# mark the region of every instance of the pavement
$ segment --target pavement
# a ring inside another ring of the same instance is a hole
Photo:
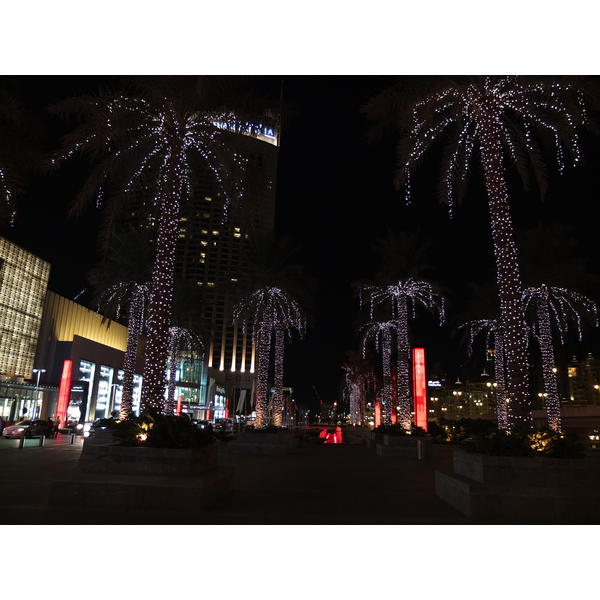
[[[83,442],[77,437],[72,445],[70,436],[61,435],[56,439],[45,440],[43,447],[37,439],[29,440],[19,449],[19,440],[0,439],[0,524],[9,525],[361,525],[455,525],[478,524],[435,496],[435,471],[451,469],[453,447],[437,447],[433,458],[421,460],[407,458],[381,457],[364,443],[318,444],[303,442],[285,455],[243,455],[227,453],[227,443],[219,442],[219,466],[235,466],[234,492],[211,507],[194,514],[167,511],[111,510],[104,508],[50,507],[48,500],[53,479],[76,469]]]

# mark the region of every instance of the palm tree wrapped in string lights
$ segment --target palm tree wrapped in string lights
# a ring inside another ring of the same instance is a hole
[[[461,328],[466,328],[469,335],[469,355],[472,355],[474,339],[480,333],[485,331],[487,333],[486,340],[486,348],[489,348],[492,339],[493,337],[494,360],[494,369],[495,391],[497,406],[497,418],[498,428],[504,430],[508,429],[508,418],[506,396],[504,349],[504,344],[502,336],[502,331],[498,319],[475,319],[461,326]]]
[[[282,391],[284,347],[285,335],[291,336],[294,329],[304,336],[306,320],[299,304],[285,291],[277,287],[265,286],[254,291],[240,300],[233,309],[234,323],[241,325],[246,332],[250,322],[252,326],[252,334],[258,350],[258,372],[256,392],[256,428],[262,428],[268,424],[268,378],[273,335],[275,335],[275,396],[273,410],[274,424],[279,427],[282,421],[283,397]]]
[[[398,148],[399,167],[395,182],[398,187],[405,186],[409,200],[411,174],[439,139],[444,138],[443,164],[439,188],[440,198],[451,206],[454,199],[463,197],[468,181],[467,175],[474,160],[478,157],[482,166],[489,208],[499,290],[502,332],[505,352],[507,396],[509,400],[509,422],[511,426],[520,422],[531,426],[531,400],[529,395],[527,345],[528,329],[524,318],[523,289],[514,237],[505,172],[504,153],[508,154],[527,187],[532,173],[543,194],[548,184],[541,154],[540,135],[549,135],[555,142],[560,170],[564,170],[564,147],[572,154],[575,165],[580,159],[578,134],[580,127],[589,123],[582,90],[588,86],[585,78],[561,79],[542,77],[500,76],[475,77],[413,78],[399,79],[396,84],[370,100],[363,109],[368,117],[378,123],[373,132],[375,136],[390,127],[400,130],[401,139]]]
[[[363,424],[365,416],[366,402],[366,395],[370,383],[374,382],[375,378],[373,367],[370,362],[365,358],[361,352],[348,351],[346,354],[348,360],[341,367],[345,371],[346,387],[349,398],[349,408],[351,423],[354,426]]]
[[[376,351],[380,353],[382,358],[382,373],[383,377],[382,396],[382,405],[385,425],[391,425],[393,416],[392,362],[393,342],[394,335],[398,335],[400,325],[398,321],[373,321],[361,327],[362,334],[361,341],[363,356],[365,358],[368,344],[374,342]],[[409,416],[409,429],[410,427],[410,414]]]
[[[532,331],[539,344],[542,358],[542,373],[544,385],[546,407],[549,427],[556,431],[561,431],[561,413],[557,379],[555,367],[556,362],[553,343],[552,326],[553,321],[561,343],[564,343],[564,337],[570,323],[575,323],[580,341],[582,337],[582,315],[591,316],[598,327],[598,307],[590,298],[579,293],[562,288],[543,284],[537,287],[528,287],[523,292],[526,312],[529,308],[533,316]]]
[[[270,119],[265,116],[265,102],[256,102],[247,92],[241,93],[238,78],[212,76],[150,76],[134,78],[129,91],[111,92],[66,99],[50,108],[57,115],[80,117],[82,123],[63,139],[63,148],[51,161],[57,166],[78,153],[87,153],[93,161],[89,176],[77,196],[72,211],[79,214],[91,202],[107,206],[104,229],[108,234],[129,199],[144,196],[154,215],[150,222],[157,222],[156,251],[151,283],[152,292],[148,314],[148,338],[142,395],[142,410],[159,411],[163,409],[176,247],[179,233],[180,207],[192,196],[197,173],[211,172],[222,191],[226,202],[239,205],[250,202],[250,194],[243,187],[249,161],[238,146],[240,135],[258,136]]]
[[[376,305],[387,303],[391,304],[391,310],[392,320],[388,322],[390,331],[394,330],[397,342],[397,384],[398,420],[406,430],[411,428],[411,412],[412,401],[410,381],[411,375],[411,350],[409,338],[409,319],[415,317],[416,307],[419,305],[427,309],[438,313],[441,325],[445,316],[444,299],[429,282],[412,278],[390,285],[384,286],[367,285],[361,288],[361,305],[364,298],[370,302],[371,319]],[[382,346],[382,352],[386,349],[387,337]]]

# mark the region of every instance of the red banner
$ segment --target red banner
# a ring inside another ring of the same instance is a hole
[[[425,353],[423,348],[413,348],[413,380],[414,402],[414,408],[415,416],[414,421],[415,425],[422,428],[427,432],[428,426],[427,399],[427,393],[425,369]]]
[[[64,360],[60,384],[57,404],[56,417],[60,417],[64,427],[67,423],[67,413],[70,395],[72,380],[72,360]]]

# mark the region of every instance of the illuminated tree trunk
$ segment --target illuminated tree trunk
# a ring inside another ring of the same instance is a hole
[[[137,356],[137,348],[139,336],[141,333],[143,324],[142,322],[143,306],[145,302],[145,294],[143,289],[137,287],[133,293],[130,304],[128,323],[128,333],[126,351],[124,359],[123,372],[123,383],[119,420],[128,419],[132,411],[133,405],[134,376]]]
[[[497,330],[494,336],[494,347],[495,351],[494,370],[494,375],[496,382],[497,420],[498,422],[498,428],[504,430],[508,429],[508,420],[506,396],[505,374],[504,343],[501,332]]]
[[[408,431],[411,427],[410,360],[410,349],[408,333],[408,297],[402,296],[397,299],[398,322],[399,324],[397,335],[397,400],[399,408],[398,413],[398,422]]]
[[[142,394],[142,409],[159,412],[163,410],[165,393],[165,376],[171,320],[173,280],[176,248],[178,239],[181,184],[181,178],[178,174],[179,166],[176,155],[170,158],[174,163],[170,170],[170,178],[168,182],[169,197],[162,200],[157,243],[157,250],[152,279],[152,287],[148,321],[148,338],[146,346],[146,358]]]
[[[282,326],[277,325],[275,328],[275,363],[274,382],[275,396],[273,404],[273,424],[278,427],[282,426],[284,405],[283,384],[283,374],[284,344],[285,332]]]
[[[490,211],[492,234],[496,262],[501,312],[500,322],[504,343],[506,371],[506,389],[508,405],[508,422],[510,427],[520,424],[531,426],[531,404],[528,387],[527,330],[524,316],[521,278],[518,265],[517,253],[508,203],[508,197],[503,173],[502,154],[502,140],[494,109],[482,116],[481,127],[481,152]]]
[[[391,362],[392,344],[391,333],[389,329],[385,329],[382,333],[383,342],[382,345],[383,371],[383,392],[382,396],[384,412],[384,425],[392,425],[392,381]]]
[[[268,379],[271,337],[271,331],[269,327],[264,326],[260,327],[259,338],[259,348],[258,373],[256,393],[256,415],[255,428],[261,428],[267,426],[267,414],[268,402],[267,398],[268,386]]]
[[[537,306],[538,312],[538,336],[542,358],[542,371],[544,384],[545,398],[545,407],[547,411],[548,422],[550,428],[556,431],[560,431],[561,427],[561,413],[557,379],[556,374],[553,369],[555,362],[554,351],[552,339],[548,289],[545,284],[540,289],[541,295],[538,300]]]
[[[351,425],[356,426],[358,421],[357,414],[357,403],[358,389],[359,383],[352,383],[348,386],[349,394],[349,409],[351,421]]]
[[[174,416],[176,403],[175,398],[176,380],[178,356],[176,339],[172,339],[169,350],[169,377],[167,389],[167,400],[165,406],[165,414]]]

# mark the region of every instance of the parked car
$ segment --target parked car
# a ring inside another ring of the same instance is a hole
[[[196,421],[196,426],[201,429],[206,429],[210,431],[212,431],[213,427],[211,422],[207,420],[200,420]]]
[[[8,438],[19,437],[22,435],[27,438],[38,437],[46,434],[46,422],[43,420],[28,420],[30,419],[20,421],[13,425],[4,428],[2,434],[3,437]]]
[[[233,421],[230,419],[216,419],[214,425],[214,429],[216,433],[233,433]]]
[[[114,418],[101,418],[95,420],[90,426],[88,436],[91,437],[95,435],[98,431],[106,429],[112,427],[115,423]]]

